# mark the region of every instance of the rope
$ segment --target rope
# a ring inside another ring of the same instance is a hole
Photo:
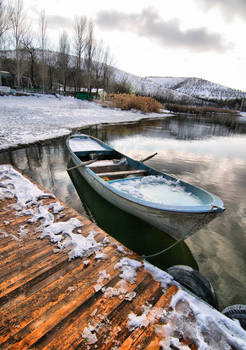
[[[182,241],[184,241],[186,239],[186,235],[185,237],[177,241],[170,246],[156,253],[149,255],[142,255],[143,258],[149,258],[162,254],[171,249]]]
[[[187,237],[188,239],[189,233],[187,233],[183,238],[175,242],[170,246],[156,253],[155,253],[148,255],[142,255],[143,258],[149,258],[157,256],[162,254],[173,248],[173,247],[177,245],[181,242],[185,240]],[[199,222],[195,224],[194,225],[189,232],[192,232],[196,227],[196,226],[200,225],[200,222]],[[205,216],[203,220],[207,219],[206,218],[209,214],[209,212],[207,212],[207,214]]]

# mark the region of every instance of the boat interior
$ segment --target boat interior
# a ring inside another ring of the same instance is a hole
[[[131,162],[130,160],[124,157],[119,153],[115,151],[110,152],[90,152],[87,156],[79,157],[81,161],[87,161],[95,159],[95,161],[87,166],[94,172],[103,179],[107,181],[119,179],[149,175],[149,171],[147,167],[141,166],[141,163],[134,161]]]

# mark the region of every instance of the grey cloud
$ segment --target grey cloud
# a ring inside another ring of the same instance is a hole
[[[47,16],[47,20],[49,28],[54,29],[58,29],[56,30],[63,29],[69,29],[72,27],[73,23],[74,22],[70,19],[66,17],[52,15],[48,15],[50,16]]]
[[[216,7],[219,8],[226,17],[228,20],[234,17],[241,17],[246,20],[246,0],[196,0],[196,2],[202,4],[203,8],[208,9]]]
[[[190,49],[196,51],[206,51],[210,50],[219,51],[225,51],[227,48],[220,34],[213,33],[209,33],[207,29],[203,27],[185,30],[181,29],[179,20],[178,19],[166,21],[159,17],[158,12],[151,8],[143,10],[140,14],[126,14],[115,11],[102,11],[97,14],[96,22],[99,27],[106,30],[113,30],[133,32],[140,36],[148,38],[157,42],[164,47],[180,47]]]

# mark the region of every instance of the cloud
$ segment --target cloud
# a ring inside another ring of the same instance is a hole
[[[246,19],[246,1],[244,0],[196,0],[196,2],[202,4],[203,8],[208,9],[216,7],[219,8],[227,19],[231,19],[234,17],[241,17],[245,19]]]
[[[137,35],[145,37],[156,42],[163,47],[180,48],[184,48],[201,52],[210,50],[217,51],[225,51],[227,47],[224,42],[223,37],[219,34],[209,32],[205,27],[182,30],[178,19],[166,21],[159,17],[158,13],[152,8],[148,8],[137,14],[127,14],[115,11],[102,11],[97,13],[96,24],[101,28],[107,30],[127,31],[136,33]]]
[[[66,29],[71,29],[73,25],[73,23],[72,19],[66,17],[53,15],[49,15],[48,17],[47,15],[47,20],[49,28],[54,29],[61,28],[65,30]]]

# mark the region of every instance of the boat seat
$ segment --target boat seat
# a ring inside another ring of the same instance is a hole
[[[136,170],[136,169],[134,170],[121,171],[109,172],[97,173],[98,176],[102,177],[106,177],[110,178],[114,177],[118,177],[130,175],[142,175],[148,173],[148,170]]]
[[[131,167],[127,164],[119,164],[114,162],[114,160],[100,160],[96,162],[89,165],[89,168],[94,172],[98,174],[105,173],[121,171],[136,170],[132,167]]]

